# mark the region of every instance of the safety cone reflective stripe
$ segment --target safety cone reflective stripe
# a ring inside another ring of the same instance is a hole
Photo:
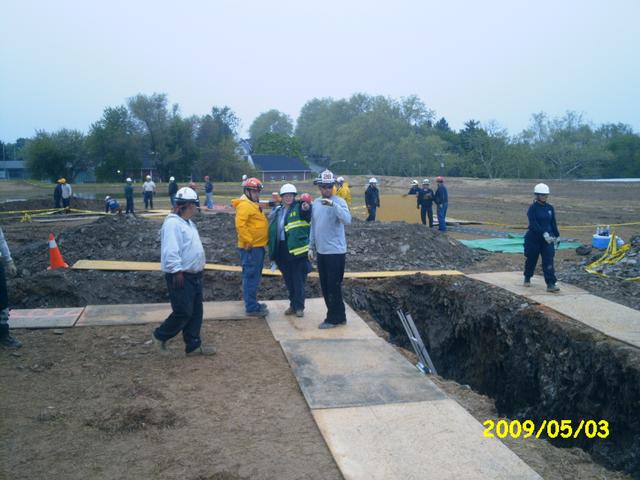
[[[50,264],[48,270],[60,268],[67,268],[69,267],[67,263],[65,263],[60,251],[55,240],[54,234],[50,232],[48,244],[49,242]]]

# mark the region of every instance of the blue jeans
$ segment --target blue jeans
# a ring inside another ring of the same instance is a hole
[[[143,194],[145,209],[149,209],[149,205],[152,210],[153,208],[153,192],[151,191],[144,191]]]
[[[170,201],[172,208],[175,208],[176,204],[176,202],[175,198],[176,198],[175,194],[171,195],[169,195]]]
[[[368,214],[366,221],[375,221],[376,217],[376,213],[377,207],[375,206],[367,206]]]
[[[553,244],[547,243],[541,235],[527,232],[524,241],[524,254],[526,258],[525,262],[524,275],[525,279],[529,279],[533,276],[539,255],[541,257],[543,274],[547,286],[553,285],[557,282],[554,270],[554,263],[555,249]]]
[[[133,197],[126,197],[126,213],[134,213],[134,202]]]
[[[257,294],[261,279],[265,253],[264,247],[258,247],[249,249],[238,249],[240,255],[242,268],[242,278],[243,298],[245,305],[245,309],[247,313],[259,311],[260,307],[257,300]]]
[[[184,288],[177,289],[173,285],[174,274],[165,273],[165,277],[169,293],[172,308],[172,312],[169,316],[154,332],[155,337],[163,342],[172,338],[182,331],[187,353],[191,352],[201,345],[200,333],[203,317],[203,302],[202,273],[193,274],[184,272]]]
[[[208,209],[212,209],[213,207],[213,192],[209,192],[211,193],[205,193],[206,197],[206,206]]]
[[[446,231],[446,214],[448,206],[448,202],[437,206],[437,213],[438,223],[439,221],[438,229],[441,231]]]

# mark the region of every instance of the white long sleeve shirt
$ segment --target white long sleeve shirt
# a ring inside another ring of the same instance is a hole
[[[344,226],[351,224],[351,215],[349,209],[345,200],[333,194],[330,198],[333,202],[333,206],[326,206],[321,204],[321,198],[316,198],[312,205],[312,215],[310,237],[310,247],[321,254],[344,254],[347,250],[346,236]]]
[[[166,273],[175,273],[180,271],[191,273],[197,273],[203,271],[205,264],[205,253],[195,224],[190,220],[185,220],[178,215],[172,213],[167,216],[160,231],[161,241],[161,270]]]
[[[142,186],[143,192],[155,192],[156,190],[156,184],[151,180],[144,182]]]

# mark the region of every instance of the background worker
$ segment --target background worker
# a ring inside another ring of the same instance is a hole
[[[196,193],[190,188],[181,188],[176,195],[176,206],[166,218],[160,231],[161,241],[161,269],[164,273],[170,297],[172,312],[162,324],[154,330],[152,337],[154,344],[162,353],[167,351],[166,342],[182,331],[187,356],[215,354],[215,348],[203,345],[200,334],[203,316],[203,271],[205,264],[205,254],[196,226],[191,219],[197,212],[199,207]]]
[[[206,207],[208,209],[213,209],[213,188],[214,190],[213,184],[210,180],[210,178],[208,175],[204,177],[205,185]]]
[[[105,213],[116,213],[120,214],[122,213],[122,209],[118,201],[114,198],[107,195],[105,198]]]
[[[132,184],[132,180],[129,176],[126,180],[126,183],[124,187],[124,192],[126,203],[126,214],[134,214],[134,192]]]
[[[260,284],[264,262],[265,248],[268,242],[268,232],[269,226],[268,221],[263,213],[259,203],[259,195],[264,185],[256,178],[248,178],[244,183],[243,190],[244,194],[238,199],[232,200],[232,204],[236,210],[235,224],[238,238],[238,249],[242,266],[242,276],[243,298],[245,305],[245,311],[248,316],[257,317],[265,317],[268,313],[266,305],[258,303],[257,298],[258,289]]]
[[[150,208],[153,209],[153,197],[156,192],[156,185],[153,181],[151,176],[147,174],[146,180],[143,184],[142,188],[143,192],[144,205],[146,210]]]
[[[12,276],[17,275],[17,269],[12,259],[10,251],[1,228],[0,229],[0,318],[0,345],[9,348],[19,348],[22,346],[21,342],[11,335],[8,322],[10,315],[8,305],[8,293],[6,279],[6,273]]]
[[[62,184],[64,180],[65,179],[61,178],[57,180],[56,185],[54,189],[54,208],[58,209],[62,208]]]
[[[420,189],[419,185],[417,180],[413,179],[411,182],[411,186],[407,194],[406,194],[402,196],[413,195],[417,195]]]
[[[368,187],[365,192],[365,204],[368,212],[368,216],[366,221],[375,221],[376,217],[376,211],[380,206],[379,191],[377,187],[377,183],[378,183],[376,178],[371,178],[368,183],[369,183]]]
[[[316,257],[322,292],[327,309],[326,319],[319,325],[320,329],[333,328],[346,323],[346,316],[345,307],[342,295],[342,284],[344,273],[347,246],[344,226],[351,224],[351,215],[345,201],[341,198],[332,194],[335,181],[333,173],[326,169],[316,182],[319,186],[321,197],[313,201],[312,208],[312,216],[309,247],[309,257],[312,261]]]
[[[176,194],[179,188],[176,182],[175,177],[171,176],[169,179],[168,188],[168,194],[172,208],[175,208],[176,204]]]
[[[70,184],[62,177],[61,194],[62,208],[69,208],[72,195],[72,188]]]
[[[528,228],[524,240],[524,254],[526,258],[524,270],[524,286],[531,286],[530,280],[534,273],[538,258],[541,255],[543,275],[549,292],[558,292],[559,288],[556,284],[556,279],[554,268],[555,245],[559,236],[554,208],[547,201],[550,191],[548,185],[539,182],[534,188],[535,200],[529,208],[527,213],[528,221]]]
[[[336,185],[333,194],[338,196],[344,199],[348,206],[351,207],[352,199],[348,182],[345,182],[345,178],[341,176],[336,179]]]
[[[284,314],[304,317],[305,299],[305,286],[307,275],[311,270],[308,258],[311,211],[309,203],[296,200],[297,190],[293,184],[286,183],[282,186],[279,193],[282,203],[273,210],[269,216],[269,257],[276,262],[278,268],[282,273],[289,296],[290,304]]]
[[[424,179],[422,182],[422,188],[418,189],[417,198],[417,203],[420,210],[421,221],[424,226],[428,215],[428,221],[429,227],[433,227],[433,213],[432,209],[434,194],[433,190],[430,187],[430,183],[429,179]]]
[[[434,200],[437,206],[437,216],[439,224],[437,228],[441,231],[446,231],[446,214],[448,207],[448,193],[447,189],[444,184],[444,179],[441,175],[436,178],[437,185],[437,189],[434,196]]]

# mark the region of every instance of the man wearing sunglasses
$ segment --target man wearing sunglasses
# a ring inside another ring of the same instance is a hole
[[[315,182],[319,188],[321,196],[313,202],[311,223],[309,256],[312,261],[316,257],[322,292],[327,308],[327,317],[319,326],[320,329],[333,328],[346,323],[345,307],[341,290],[345,267],[346,249],[346,239],[344,226],[351,224],[351,215],[345,200],[333,194],[333,189],[336,181],[332,171],[325,170]]]

